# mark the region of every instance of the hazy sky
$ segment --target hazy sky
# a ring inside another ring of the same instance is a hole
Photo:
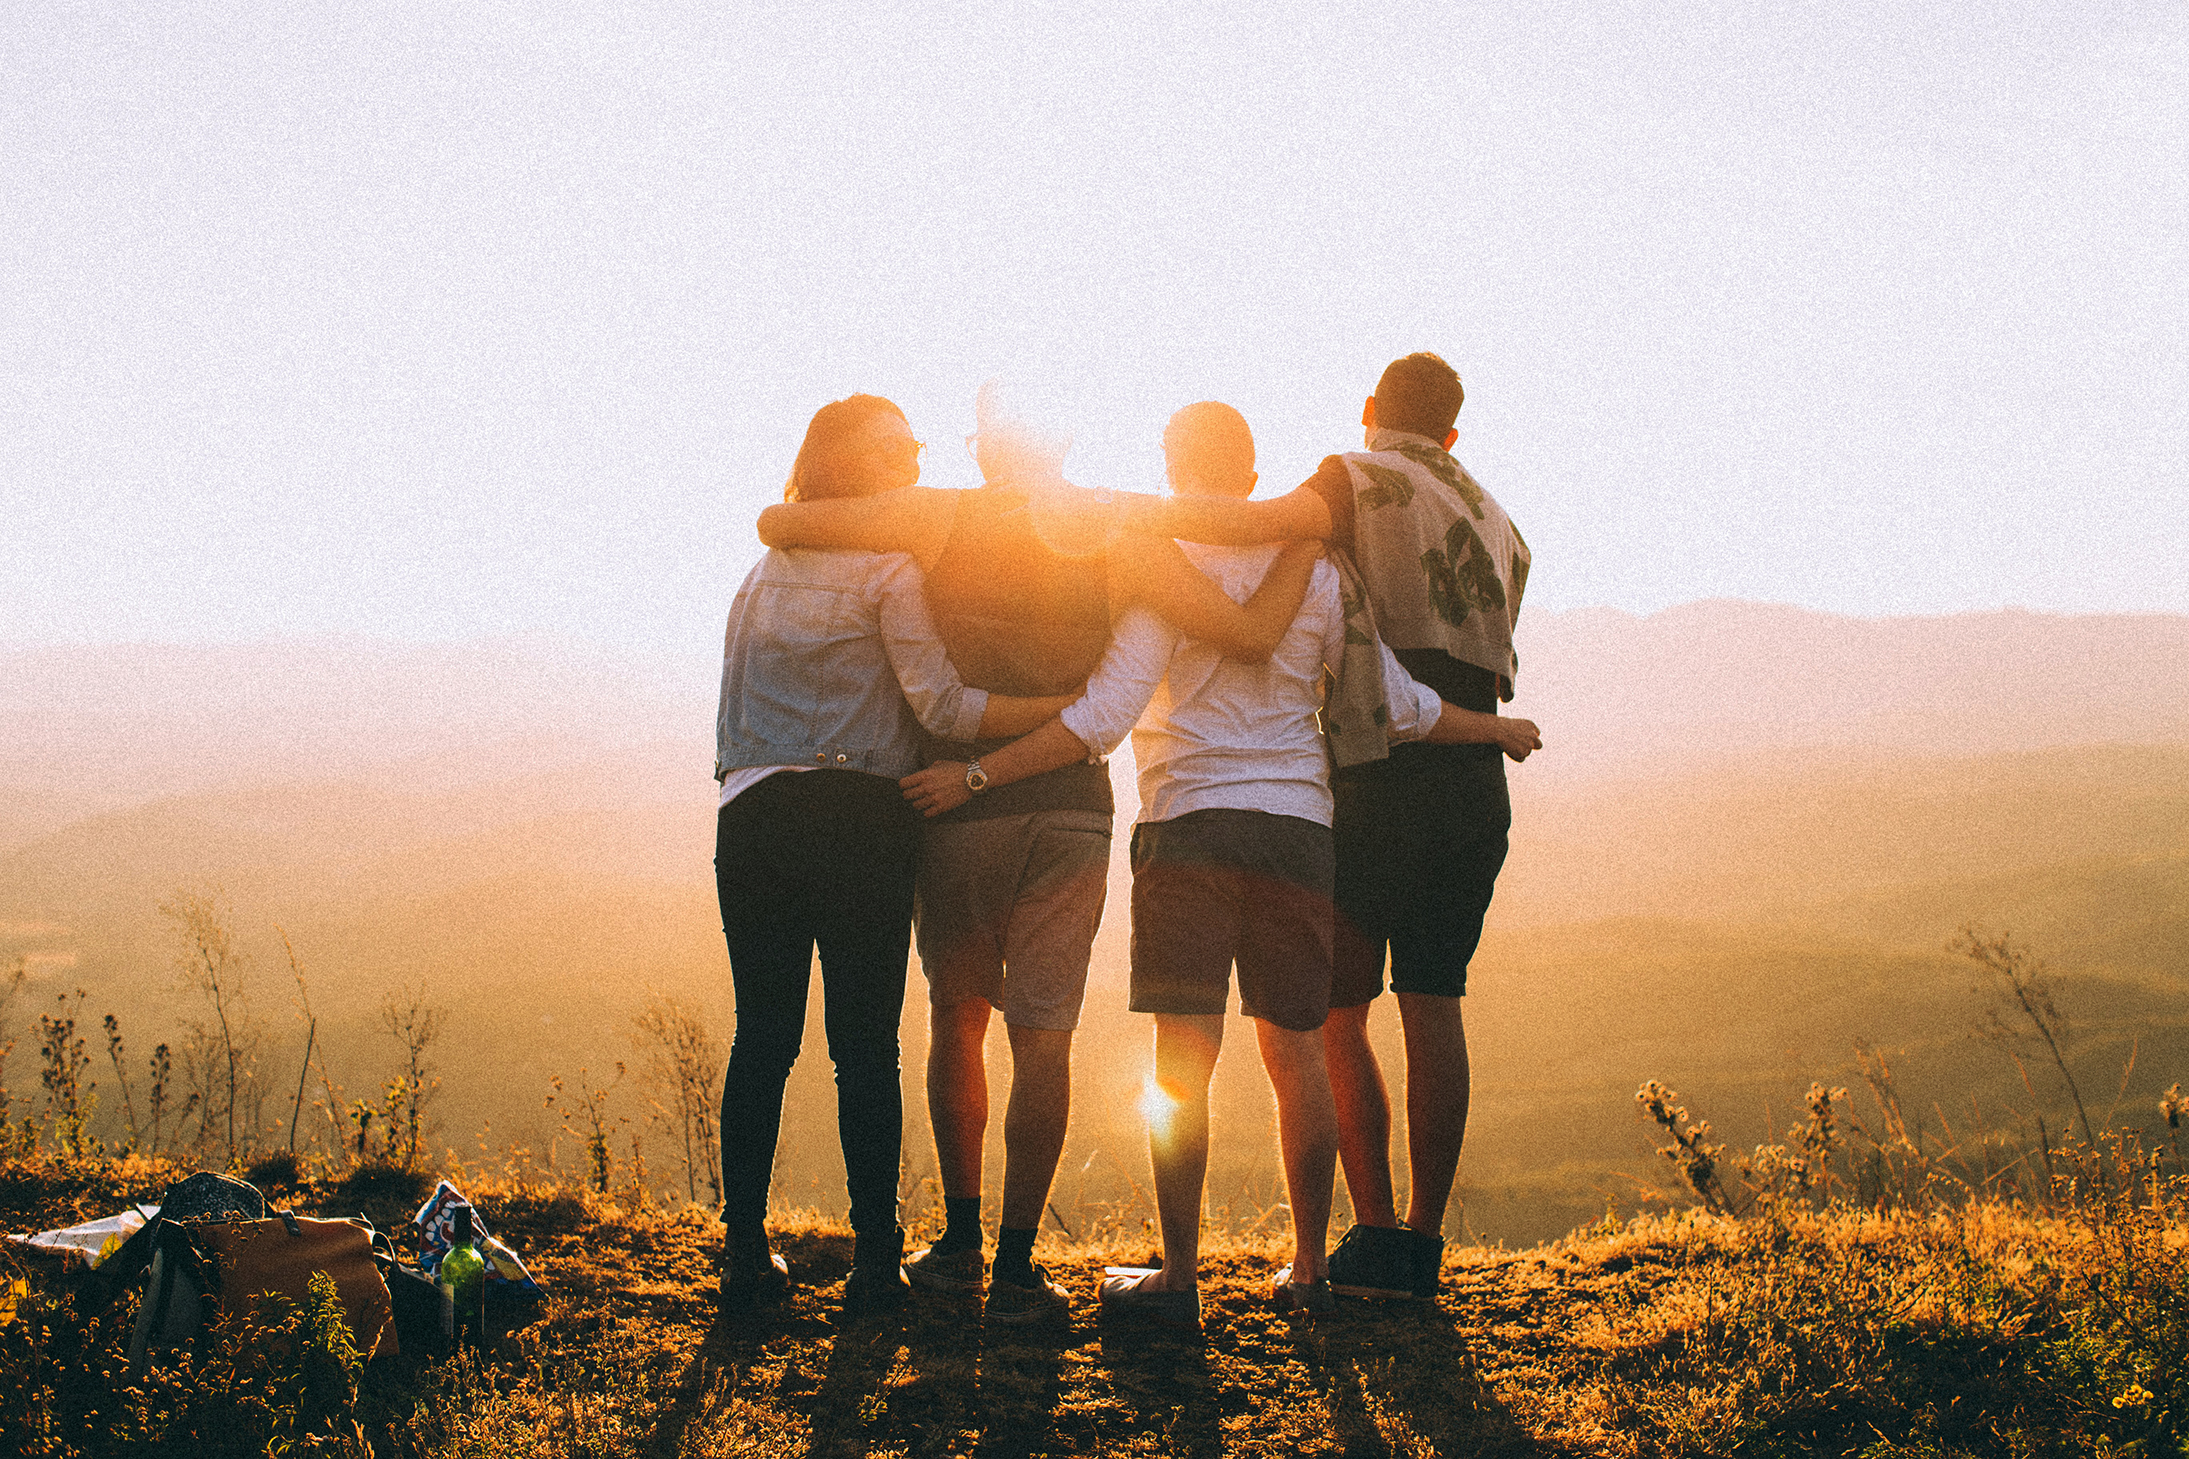
[[[1458,454],[1507,506],[1534,548],[1533,603],[1635,608],[1732,595],[1870,615],[1993,607],[2189,611],[2189,8],[2180,3],[1399,6],[914,5],[14,4],[0,12],[0,551],[0,643],[356,634],[437,640],[524,631],[705,653],[812,409],[854,389],[895,397],[927,442],[930,484],[966,485],[973,391],[998,370],[1061,380],[1082,402],[1072,474],[1094,485],[1157,486],[1161,422],[1187,400],[1229,399],[1256,427],[1266,486],[1285,488],[1358,439],[1357,410],[1385,359],[1418,347],[1444,352],[1468,384]]]

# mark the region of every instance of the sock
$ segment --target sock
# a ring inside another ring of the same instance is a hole
[[[996,1279],[1007,1280],[1022,1286],[1034,1286],[1030,1257],[1037,1228],[999,1227],[996,1255],[991,1275]]]
[[[978,1250],[982,1244],[980,1216],[981,1196],[945,1198],[946,1230],[933,1249],[939,1254],[949,1255],[968,1250]]]

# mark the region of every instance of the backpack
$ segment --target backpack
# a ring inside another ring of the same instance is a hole
[[[79,1300],[95,1310],[107,1306],[142,1274],[147,1275],[146,1293],[130,1343],[131,1363],[141,1365],[152,1346],[176,1346],[196,1333],[208,1317],[245,1317],[269,1295],[302,1304],[313,1272],[325,1272],[334,1283],[357,1348],[366,1358],[399,1350],[389,1292],[381,1267],[395,1260],[386,1238],[361,1219],[323,1220],[269,1209],[262,1194],[248,1183],[212,1172],[201,1172],[167,1187],[158,1214],[97,1268]]]

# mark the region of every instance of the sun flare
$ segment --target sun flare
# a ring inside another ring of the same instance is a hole
[[[1169,1137],[1178,1103],[1151,1074],[1145,1081],[1139,1107],[1146,1118],[1151,1134],[1159,1138]]]

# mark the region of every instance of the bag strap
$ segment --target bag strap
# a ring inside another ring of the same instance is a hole
[[[181,1270],[187,1266],[201,1291],[207,1287],[204,1269],[208,1264],[203,1262],[184,1223],[160,1221],[155,1239],[157,1253],[165,1258],[159,1264],[160,1275],[150,1330],[154,1334],[164,1333],[175,1283]]]

